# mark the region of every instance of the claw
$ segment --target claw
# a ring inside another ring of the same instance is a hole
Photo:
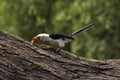
[[[61,47],[60,47],[58,48],[57,48],[56,52],[58,52],[59,53],[61,49]]]

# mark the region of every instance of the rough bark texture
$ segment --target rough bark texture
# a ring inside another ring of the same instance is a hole
[[[55,53],[53,49],[55,48],[49,48],[51,47],[40,45],[42,46],[34,45],[30,45],[30,43],[14,36],[10,35],[7,33],[1,31],[0,34],[0,80],[120,80],[120,60],[99,60],[87,59],[75,56],[68,52],[62,50],[60,53]]]

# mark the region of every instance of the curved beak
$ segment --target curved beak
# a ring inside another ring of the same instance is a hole
[[[31,44],[33,44],[33,43],[38,41],[38,38],[37,37],[33,37],[31,41]]]

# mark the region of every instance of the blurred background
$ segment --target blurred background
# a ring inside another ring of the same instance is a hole
[[[5,31],[23,38],[26,40],[30,41],[32,37],[40,33],[53,33],[57,32],[67,34],[69,34],[78,29],[90,23],[95,22],[96,22],[96,26],[82,32],[75,36],[75,41],[67,45],[64,49],[76,54],[76,55],[88,58],[101,59],[120,59],[120,0],[0,0],[0,29],[1,31]]]

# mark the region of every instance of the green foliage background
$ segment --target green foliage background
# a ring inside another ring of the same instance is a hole
[[[65,47],[66,50],[70,50],[77,55],[89,58],[102,59],[120,58],[120,35],[119,37],[120,31],[120,4],[119,6],[120,0],[0,0],[0,30],[9,32],[13,34],[17,35],[25,39],[30,41],[32,37],[40,33],[52,33],[56,32],[68,34],[92,22],[96,22],[96,26],[81,33],[76,36],[75,37],[75,41]]]

